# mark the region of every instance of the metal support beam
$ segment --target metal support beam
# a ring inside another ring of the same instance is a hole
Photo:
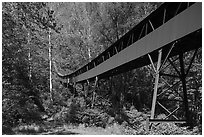
[[[167,112],[170,114],[168,115],[163,119],[159,120],[160,119],[156,119],[159,121],[154,121],[155,119],[152,120],[156,123],[157,123],[155,126],[159,125],[161,122],[167,122],[179,121],[179,119],[173,114],[180,108],[178,106],[174,111],[170,112]],[[177,118],[175,119],[177,120],[171,120],[171,121],[167,119],[167,118],[171,116],[172,115]],[[175,122],[175,123],[176,123],[177,122]],[[179,123],[180,123],[181,122],[179,122]],[[183,123],[183,122],[182,121],[182,123]]]
[[[139,40],[141,38],[143,31],[145,27],[145,25],[143,25],[143,27],[138,38]]]
[[[145,26],[145,35],[147,35],[148,25],[148,23],[146,23]]]
[[[153,25],[151,21],[149,19],[149,22],[152,28],[152,30],[155,30]]]
[[[183,91],[183,100],[184,104],[185,114],[187,124],[191,123],[190,122],[189,111],[188,102],[187,95],[186,80],[185,68],[184,67],[183,54],[180,54],[179,57],[180,65],[180,69],[181,73],[180,78],[182,83]]]
[[[174,42],[171,47],[165,59],[160,68],[160,70],[161,70],[163,66],[166,62],[169,57],[170,54],[173,48],[174,48],[175,42]]]
[[[159,106],[160,106],[167,112],[171,115],[175,112],[171,113],[173,112],[171,112],[159,102],[157,102]],[[177,121],[178,119],[174,114],[173,116]],[[165,119],[168,117],[169,117],[168,115]]]
[[[105,55],[102,56],[103,62],[105,61],[104,56]]]
[[[90,84],[88,78],[87,80],[87,84],[89,87]]]
[[[132,37],[132,33],[129,37],[127,45],[127,47],[132,44],[131,41]],[[134,33],[133,32],[133,34],[134,34]]]
[[[157,97],[158,97],[167,91],[175,86],[181,82],[179,81],[175,83],[174,84],[169,86],[169,88],[168,88],[165,90],[164,90],[157,95]],[[175,91],[179,96],[180,97],[183,99],[182,97],[179,93]]]
[[[177,107],[176,109],[172,111],[169,115],[167,115],[165,119],[166,119],[172,115],[175,116],[176,115],[173,115],[180,107]],[[178,118],[177,119],[178,121]]]
[[[73,87],[74,93],[74,98],[75,96],[77,91],[76,90],[76,84],[75,80],[73,85],[74,89]]]
[[[67,85],[66,85],[68,88],[70,81],[70,79],[68,77],[67,81]]]
[[[134,43],[134,32],[131,36],[131,44]]]
[[[182,2],[181,1],[175,13],[175,17],[176,16],[181,6]]]
[[[166,15],[166,9],[164,9],[163,21],[163,25],[165,23]]]
[[[111,57],[110,52],[109,50],[108,53],[108,59]]]
[[[181,75],[179,71],[176,67],[173,62],[169,57],[168,60],[172,66],[179,76]]]
[[[155,110],[157,95],[157,93],[159,81],[159,71],[161,63],[162,51],[163,50],[159,50],[158,60],[157,64],[156,75],[154,87],[153,99],[152,102],[151,115],[151,119],[153,119],[154,118]]]
[[[168,63],[166,66],[162,65],[162,68],[161,66],[160,71],[164,70],[165,69],[171,65],[171,63]],[[173,63],[177,60],[178,60],[178,58],[174,58],[176,59],[172,60],[172,64]],[[167,60],[164,62],[166,63],[168,59],[167,57]]]
[[[95,97],[96,93],[95,92],[97,87],[98,77],[96,76],[93,89],[93,93],[92,102],[92,106],[91,106],[93,109],[95,101]]]
[[[156,74],[156,69],[152,60],[151,56],[148,54],[149,59],[151,63],[153,69]]]
[[[114,48],[116,52],[117,54],[118,52],[117,47],[114,47]]]
[[[124,46],[124,42],[122,41],[121,40],[120,47],[119,51],[123,50]]]

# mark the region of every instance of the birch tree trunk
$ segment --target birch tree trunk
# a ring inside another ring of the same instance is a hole
[[[53,101],[52,96],[52,51],[51,38],[51,28],[49,28],[49,33],[48,37],[49,43],[49,70],[50,74],[49,72],[50,79],[49,77],[50,83],[50,100]]]
[[[30,32],[28,32],[28,42],[27,40],[28,46],[28,54],[29,68],[28,72],[29,71],[28,73],[30,82],[33,82],[31,81],[32,79],[32,72],[31,68],[32,70],[31,65],[31,48],[30,43],[31,39]]]

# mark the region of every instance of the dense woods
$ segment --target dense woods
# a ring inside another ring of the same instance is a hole
[[[136,69],[104,79],[100,79],[95,87],[94,81],[90,81],[89,85],[86,83],[83,89],[79,83],[75,91],[71,86],[66,84],[66,80],[60,79],[55,70],[63,74],[68,74],[78,69],[96,57],[143,19],[160,6],[162,3],[95,3],[59,3],[15,2],[4,2],[2,5],[2,130],[3,134],[15,134],[14,132],[26,130],[26,134],[46,132],[45,125],[81,125],[89,127],[102,127],[109,130],[112,134],[122,134],[120,131],[128,130],[127,134],[148,134],[144,128],[144,123],[150,113],[152,100],[154,77],[153,71],[151,65]],[[202,126],[202,96],[201,92],[202,84],[202,49],[198,49],[192,68],[187,79],[187,86],[190,112],[194,128],[190,131],[184,130],[181,125],[169,124],[163,124],[159,125],[157,130],[151,132],[151,134],[201,134]],[[168,99],[174,99],[177,93],[172,90],[180,91],[182,85],[177,84],[175,87],[162,97],[163,100]],[[185,53],[184,60],[188,64],[193,55],[193,51]],[[34,124],[38,127],[37,131],[33,129],[21,129],[18,127]],[[169,109],[174,108],[176,104],[173,102],[163,102]],[[155,114],[159,117],[166,115],[162,110],[158,109]],[[167,81],[171,84],[175,82],[173,78],[168,78]],[[174,69],[170,67],[167,71],[172,74]],[[51,73],[52,88],[50,90],[50,71]],[[183,117],[182,112],[178,112],[180,117]],[[176,61],[176,65],[180,64]],[[50,68],[49,63],[52,63]]]

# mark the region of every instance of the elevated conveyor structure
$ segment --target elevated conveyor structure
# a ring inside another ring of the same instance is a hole
[[[188,51],[195,50],[195,55],[198,48],[202,47],[202,3],[184,3],[180,2],[171,3],[165,3],[161,5],[158,9],[153,12],[143,20],[131,30],[123,36],[106,50],[97,57],[90,62],[73,73],[66,75],[60,75],[58,76],[64,79],[68,79],[69,82],[76,83],[84,82],[95,78],[99,79],[108,77],[137,68],[152,64],[155,74],[154,92],[153,95],[151,116],[148,122],[152,123],[155,122],[168,121],[166,122],[173,121],[182,122],[184,121],[188,123],[190,122],[190,118],[188,114],[188,106],[186,84],[186,78],[191,66],[192,62],[190,64],[186,72],[185,71],[185,64],[183,58],[183,54]],[[162,75],[173,77],[178,77],[183,85],[183,102],[185,114],[186,119],[180,120],[174,115],[178,107],[174,111],[170,111],[159,102],[157,101],[157,97],[164,92],[157,93],[158,88],[159,80]],[[155,107],[157,103],[162,108],[169,114],[166,118],[162,120],[155,119]],[[168,60],[170,65],[172,65],[178,74],[179,75],[174,76],[169,74],[165,74],[161,72],[164,65]],[[178,68],[174,65],[174,61],[170,58],[175,56],[179,56],[178,59],[180,63],[180,67]],[[168,118],[173,116],[174,120],[168,120]],[[157,67],[153,67],[155,62],[157,62]],[[194,57],[193,55],[192,60],[193,62]]]
[[[201,34],[202,20],[202,10],[201,3],[179,3],[165,3],[147,17],[126,34],[117,41],[106,50],[97,57],[90,62],[73,73],[66,75],[58,75],[62,78],[69,79],[74,82],[82,82],[85,80],[93,78],[97,76],[101,78],[113,75],[130,70],[134,68],[138,68],[147,65],[151,63],[148,58],[148,54],[152,55],[153,62],[157,61],[157,51],[163,48],[163,54],[162,59],[164,58],[170,47],[173,42],[177,41],[177,45],[176,43],[174,49],[170,56],[174,56],[181,52],[185,52],[196,48],[202,44],[196,45],[191,43],[197,41],[201,38],[199,34]]]

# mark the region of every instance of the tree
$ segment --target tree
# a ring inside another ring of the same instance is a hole
[[[138,23],[155,9],[159,3],[99,3],[99,9],[100,9],[98,13],[98,25],[97,30],[98,28],[98,33],[102,35],[100,38],[104,40],[103,44],[106,48],[112,44]],[[145,66],[143,69],[139,69],[135,70],[115,76],[112,77],[109,82],[110,84],[112,94],[111,96],[113,103],[113,108],[121,108],[128,102],[125,102],[129,99],[127,92],[136,98],[137,102],[133,105],[137,105],[137,109],[144,108],[141,106],[137,104],[146,104],[146,102],[141,102],[143,97],[142,94],[147,98],[148,94],[144,94],[148,92],[147,91],[146,89],[142,90],[142,86],[141,88],[139,88],[141,84],[136,84],[137,82],[139,83],[143,83],[139,81],[142,79],[135,81],[136,77],[140,74],[143,74],[143,78],[145,79],[143,82],[144,84],[147,77],[150,77],[148,73],[144,71],[146,68]],[[146,85],[150,90],[151,86],[152,85]],[[118,103],[119,107],[114,105],[117,105]],[[148,83],[152,80],[150,79],[147,80],[151,80]]]
[[[48,78],[46,58],[46,41],[41,40],[46,35],[44,32],[46,22],[44,22],[42,17],[44,9],[47,4],[41,3],[3,3],[3,13],[2,17],[3,21],[2,32],[3,30],[2,37],[2,61],[3,69],[2,67],[3,75],[3,114],[4,124],[13,125],[17,124],[19,118],[32,120],[33,119],[26,116],[37,116],[33,112],[45,112],[45,107],[44,109],[42,98],[47,96],[47,80]],[[34,115],[27,114],[29,113],[34,114]]]
[[[90,60],[90,58],[94,58],[105,49],[111,45],[135,25],[141,21],[145,17],[155,9],[159,3],[62,3],[56,3],[55,8],[58,15],[58,19],[64,26],[62,31],[64,36],[63,38],[66,39],[66,43],[62,42],[63,41],[61,37],[59,43],[55,45],[64,46],[61,51],[57,48],[58,53],[65,49],[69,49],[65,56],[56,55],[58,62],[65,63],[68,69],[73,71],[82,66]],[[111,79],[111,82],[113,84],[108,86],[112,87],[112,98],[114,99],[118,97],[119,104],[123,104],[125,96],[125,91],[128,90],[130,83],[126,82],[131,78],[132,73],[128,73],[115,76]],[[139,96],[141,95],[138,93],[145,93],[148,91],[142,92],[137,91]],[[137,73],[134,70],[132,74]],[[149,76],[142,71],[143,74]],[[133,88],[132,91],[136,92]],[[65,68],[64,66],[60,68]],[[134,80],[129,80],[132,82]],[[116,87],[121,87],[117,89]],[[61,56],[61,59],[58,58]]]

